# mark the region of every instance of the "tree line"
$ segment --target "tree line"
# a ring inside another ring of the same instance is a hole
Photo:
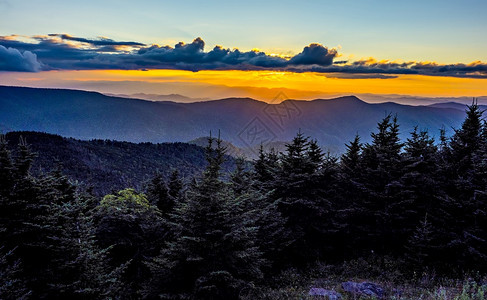
[[[190,177],[200,173],[207,166],[203,147],[188,143],[137,143],[108,140],[79,140],[41,132],[21,131],[7,132],[5,137],[14,156],[20,136],[27,140],[31,150],[39,154],[34,161],[31,167],[31,173],[35,176],[47,171],[61,167],[63,174],[68,176],[70,180],[82,188],[90,187],[97,196],[103,196],[109,193],[130,187],[143,191],[146,183],[158,169],[167,178],[173,169],[177,168],[182,177]],[[223,166],[224,172],[230,172],[235,167],[233,158],[229,156]]]
[[[185,181],[175,169],[167,179],[157,172],[143,192],[128,188],[100,198],[73,185],[59,169],[33,176],[30,169],[35,157],[25,140],[21,138],[16,153],[10,152],[4,137],[0,138],[0,298],[11,299],[87,299],[156,299],[236,299],[256,286],[265,284],[277,272],[290,267],[304,267],[317,261],[338,262],[372,255],[380,259],[389,256],[404,262],[403,267],[410,272],[433,272],[453,276],[472,271],[485,273],[487,268],[487,125],[477,104],[467,107],[465,120],[450,139],[442,133],[437,142],[425,131],[415,128],[405,142],[400,140],[397,119],[390,114],[379,122],[370,143],[362,144],[358,135],[347,144],[347,151],[339,157],[324,153],[315,140],[299,132],[282,153],[261,151],[250,167],[244,159],[238,159],[231,175],[222,171],[226,150],[219,138],[210,138],[205,150],[207,166],[201,174]]]

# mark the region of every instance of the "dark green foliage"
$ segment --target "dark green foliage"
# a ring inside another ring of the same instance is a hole
[[[444,154],[447,164],[443,169],[444,182],[443,189],[445,193],[441,199],[441,207],[445,215],[444,222],[440,224],[441,246],[445,257],[452,261],[459,262],[461,269],[482,265],[487,261],[487,214],[485,208],[487,204],[486,189],[486,174],[483,170],[485,165],[485,152],[487,140],[485,122],[482,121],[482,110],[475,103],[467,107],[467,115],[460,129],[456,130]]]
[[[140,194],[132,189],[126,189],[114,194],[106,195],[95,209],[94,218],[96,226],[96,236],[99,245],[103,248],[110,247],[108,258],[110,264],[115,267],[124,264],[127,266],[122,279],[127,293],[135,294],[147,280],[149,275],[149,271],[144,263],[147,258],[155,255],[158,251],[164,237],[165,231],[163,226],[160,212],[156,207],[151,205],[144,194]]]
[[[293,257],[296,261],[314,259],[318,259],[329,241],[327,236],[331,228],[331,205],[332,191],[335,178],[336,166],[336,161],[329,157],[325,160],[320,148],[312,141],[299,132],[290,144],[286,144],[286,152],[279,156],[277,171],[273,180],[274,191],[271,196],[278,201],[278,208],[285,221],[285,227],[290,231],[290,246],[286,255]]]
[[[205,153],[203,148],[195,145],[184,143],[163,143],[159,144],[145,143],[134,143],[104,140],[83,141],[44,133],[32,132],[10,132],[5,136],[11,146],[17,145],[20,135],[27,140],[32,150],[43,154],[37,158],[32,166],[32,173],[36,175],[58,168],[72,180],[77,181],[79,185],[87,187],[92,186],[96,195],[101,196],[128,187],[132,187],[142,190],[147,182],[158,169],[166,181],[174,168],[184,177],[194,176],[204,170],[205,164]],[[223,168],[227,172],[234,169],[234,158],[227,156]],[[18,151],[10,146],[10,150]]]
[[[403,173],[400,181],[401,189],[398,194],[398,203],[402,212],[396,217],[403,227],[398,227],[396,233],[403,242],[413,233],[414,226],[420,222],[425,215],[429,215],[431,220],[437,220],[442,217],[438,212],[439,203],[438,198],[439,193],[438,177],[436,173],[438,169],[437,161],[438,149],[434,143],[434,139],[430,137],[426,131],[418,132],[417,128],[415,128],[405,143],[405,151],[403,154]]]
[[[55,239],[56,243],[53,251],[56,258],[56,275],[54,280],[49,284],[53,294],[49,297],[84,299],[89,298],[93,299],[118,298],[125,294],[127,290],[122,281],[122,276],[126,268],[125,264],[110,267],[109,254],[110,248],[101,248],[95,239],[96,229],[93,218],[94,207],[97,200],[90,195],[84,194],[75,196],[73,201],[61,203],[53,206],[53,220],[54,226],[58,226],[58,233]]]
[[[342,238],[337,239],[337,249],[341,250],[345,257],[357,253],[357,250],[363,248],[364,235],[367,235],[369,230],[365,222],[368,217],[368,212],[365,201],[366,197],[365,181],[363,180],[363,173],[364,165],[362,159],[362,152],[363,146],[358,135],[356,135],[353,141],[349,142],[346,146],[347,150],[341,157],[339,164],[339,195],[334,203],[334,207],[336,212],[335,223]]]
[[[249,171],[245,169],[245,162],[244,158],[237,158],[235,162],[236,163],[236,167],[234,171],[230,176],[230,184],[233,191],[235,195],[240,196],[245,193],[249,192],[250,187],[252,186],[252,182],[251,175]]]
[[[170,292],[177,293],[191,292],[196,298],[213,299],[232,299],[237,298],[239,290],[248,282],[257,280],[262,277],[261,268],[263,261],[260,257],[261,253],[256,244],[257,228],[252,219],[252,211],[245,211],[250,205],[244,202],[252,200],[245,197],[238,197],[221,179],[221,168],[224,158],[224,152],[220,140],[216,140],[216,147],[213,147],[213,140],[210,139],[206,152],[208,165],[201,178],[194,183],[189,189],[186,198],[177,205],[172,220],[172,231],[176,232],[176,239],[168,243],[161,251],[160,255],[149,264],[154,275],[154,282],[149,294]]]
[[[355,178],[359,175],[360,171],[360,163],[362,146],[359,135],[356,135],[353,141],[346,145],[347,150],[342,156],[340,162],[340,166],[344,175],[351,179]]]
[[[263,146],[261,145],[259,150],[259,154],[258,158],[254,161],[254,165],[253,169],[254,177],[256,181],[262,189],[270,190],[271,186],[272,182],[275,178],[275,172],[277,172],[278,166],[278,155],[274,149],[267,153],[263,151]]]
[[[386,243],[399,246],[400,244],[400,239],[396,234],[396,230],[402,226],[400,216],[403,212],[403,207],[404,203],[395,196],[402,190],[400,180],[403,170],[401,156],[401,150],[403,146],[399,138],[399,126],[397,122],[397,118],[387,115],[383,120],[378,123],[377,132],[371,134],[373,143],[364,145],[362,161],[363,167],[360,181],[363,185],[365,190],[363,202],[364,207],[361,218],[363,221],[364,230],[368,236],[363,245],[371,250],[377,251],[382,253],[387,252]]]
[[[231,174],[229,183],[234,195],[239,198],[241,212],[253,212],[248,215],[258,228],[257,235],[257,244],[262,253],[262,257],[267,261],[266,267],[271,269],[283,262],[278,259],[283,256],[284,249],[292,243],[289,230],[285,226],[285,220],[278,208],[279,200],[276,200],[271,196],[272,192],[267,192],[263,186],[263,182],[258,181],[257,178],[263,179],[256,172],[248,171],[245,167],[245,161],[242,159],[236,159],[236,170]],[[272,182],[270,177],[267,183]]]
[[[3,248],[0,251],[0,296],[3,299],[28,299],[30,295],[30,291],[26,288],[25,284],[22,279],[22,269],[21,262],[15,258],[14,254],[14,250],[7,251],[6,253]]]
[[[79,246],[94,233],[86,225],[88,221],[85,216],[94,206],[93,201],[82,200],[82,196],[75,193],[75,189],[58,170],[38,177],[31,176],[29,170],[34,156],[23,139],[20,140],[17,156],[11,157],[2,138],[0,154],[3,158],[0,173],[4,174],[6,182],[14,184],[2,185],[0,208],[1,215],[0,222],[2,247],[8,251],[5,259],[7,264],[6,277],[16,276],[10,280],[12,284],[22,283],[17,292],[20,299],[24,293],[34,298],[47,298],[51,299],[69,297],[83,298],[87,295],[93,298],[100,298],[104,295],[114,295],[111,290],[115,276],[97,281],[80,279],[87,274],[79,271],[90,269],[107,263],[104,257],[100,256],[95,265],[87,261],[80,260],[83,253],[89,257],[96,256],[100,253],[94,246],[89,248]],[[98,278],[105,278],[107,269],[96,268]],[[89,293],[85,287],[81,291],[80,286],[90,286]]]
[[[152,179],[149,183],[147,187],[147,198],[150,204],[156,207],[164,214],[171,212],[173,207],[175,203],[173,198],[169,196],[169,192],[163,177],[160,172],[156,172],[155,176]]]
[[[449,145],[451,149],[452,168],[459,176],[463,177],[472,175],[468,173],[473,169],[473,156],[481,147],[484,142],[482,139],[482,112],[478,106],[475,103],[467,107],[467,116],[460,129],[456,130]]]
[[[409,240],[407,246],[406,246],[409,251],[407,257],[411,262],[413,266],[421,271],[425,268],[430,265],[433,259],[432,256],[434,252],[433,237],[434,229],[431,224],[428,220],[428,215],[425,215],[424,219],[419,224]]]
[[[183,191],[184,186],[183,183],[182,179],[178,170],[174,169],[171,173],[168,184],[168,192],[169,196],[174,200],[172,201],[177,201],[181,198]]]

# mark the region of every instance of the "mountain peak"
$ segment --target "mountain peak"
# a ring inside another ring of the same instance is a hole
[[[335,102],[335,101],[339,102],[358,103],[367,103],[356,96],[354,95],[351,95],[347,96],[342,96],[334,98],[328,98],[326,99],[322,98],[311,100],[311,102],[317,101],[318,102],[326,102],[324,101],[331,102]]]

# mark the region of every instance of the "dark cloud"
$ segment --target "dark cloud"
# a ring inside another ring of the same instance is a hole
[[[41,69],[41,65],[38,61],[36,55],[29,51],[24,51],[23,53],[18,50],[14,48],[7,48],[0,45],[0,71],[8,71],[31,72],[36,72]]]
[[[335,60],[339,55],[335,49],[330,49],[320,44],[314,43],[304,47],[303,51],[288,59],[258,51],[244,51],[216,46],[205,53],[205,42],[200,38],[196,38],[190,43],[179,42],[173,47],[169,46],[149,45],[132,41],[126,42],[121,42],[106,38],[91,39],[76,37],[66,34],[52,34],[42,36],[24,37],[12,36],[0,37],[0,45],[4,46],[3,56],[7,58],[7,48],[13,48],[8,51],[10,59],[2,61],[3,65],[16,70],[33,71],[58,69],[73,70],[96,69],[176,69],[196,71],[205,70],[274,70],[296,72],[315,72],[329,74],[335,74],[331,77],[350,78],[393,78],[401,74],[417,74],[435,76],[445,76],[479,78],[487,78],[487,64],[482,62],[476,62],[469,64],[455,64],[443,65],[435,63],[378,61],[372,58],[357,61]],[[23,61],[28,64],[23,66],[18,61]]]
[[[205,53],[203,52],[205,43],[201,38],[196,38],[192,43],[188,44],[181,42],[177,43],[174,48],[167,46],[159,47],[161,46],[151,46],[147,48],[143,48],[139,49],[138,53],[140,56],[150,60],[161,62],[172,63],[182,62],[187,63],[201,63],[203,57]]]
[[[50,34],[47,36],[54,37],[58,37],[64,40],[76,41],[78,42],[90,44],[96,46],[145,46],[145,44],[137,42],[119,42],[108,38],[90,39],[83,38],[79,37],[75,37],[68,34]]]
[[[396,75],[406,75],[411,74],[433,76],[462,77],[465,78],[487,78],[487,63],[483,63],[479,61],[469,64],[460,63],[456,64],[443,65],[435,63],[411,62],[400,63],[384,61],[376,61],[371,59],[353,62],[348,64],[333,65],[328,67],[315,66],[307,67],[300,67],[288,68],[287,71],[298,72],[336,73],[351,74],[363,74],[364,78],[368,74]],[[372,79],[371,75],[367,76]],[[359,76],[354,77],[359,79]],[[381,77],[385,79],[386,77]]]
[[[328,66],[333,64],[333,60],[338,54],[335,49],[330,50],[322,45],[314,43],[305,47],[302,52],[291,58],[292,59],[288,62],[293,65],[312,65],[314,64],[322,66]]]

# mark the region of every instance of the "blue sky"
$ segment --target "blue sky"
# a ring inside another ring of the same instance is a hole
[[[373,57],[377,59],[428,61],[443,63],[471,62],[476,60],[487,61],[487,1],[289,1],[159,1],[87,0],[83,1],[39,0],[24,1],[12,0],[0,0],[0,35],[30,35],[54,33],[67,33],[72,35],[93,38],[103,35],[116,40],[131,40],[150,44],[154,43],[174,45],[178,41],[190,42],[198,35],[204,39],[209,49],[216,44],[231,48],[235,47],[245,50],[257,48],[270,52],[295,54],[300,52],[305,45],[314,42],[330,47],[341,47],[340,52],[343,56],[356,58]]]

